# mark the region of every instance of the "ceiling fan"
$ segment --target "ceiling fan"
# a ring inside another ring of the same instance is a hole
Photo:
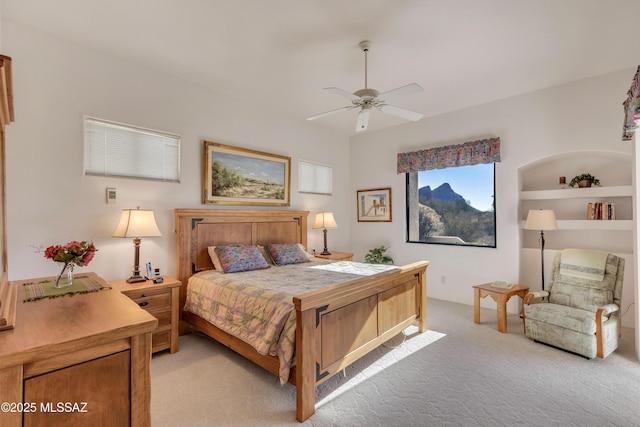
[[[323,88],[327,91],[337,95],[343,96],[351,100],[352,105],[347,106],[332,110],[316,115],[307,118],[307,120],[313,120],[337,113],[341,111],[350,110],[356,108],[361,108],[357,118],[356,131],[359,132],[367,129],[371,109],[375,108],[385,113],[399,117],[407,120],[416,121],[420,120],[423,116],[423,114],[390,105],[386,103],[390,99],[423,91],[423,89],[420,85],[413,83],[388,91],[382,93],[372,88],[368,88],[367,81],[367,54],[371,45],[371,41],[361,41],[358,46],[365,52],[365,88],[351,93],[336,87]]]

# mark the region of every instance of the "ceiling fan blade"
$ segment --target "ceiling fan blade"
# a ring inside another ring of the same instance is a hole
[[[355,108],[355,106],[345,106],[347,107],[343,107],[336,109],[332,110],[312,116],[305,118],[310,121],[337,113],[343,111]]]
[[[386,92],[380,94],[377,98],[381,100],[389,100],[397,97],[404,96],[423,91],[422,87],[416,83],[412,83]]]
[[[324,88],[324,90],[337,95],[345,97],[352,100],[358,100],[362,98],[358,96],[339,88],[335,87],[327,87],[329,88]]]
[[[421,113],[416,112],[397,107],[389,105],[382,105],[379,109],[383,112],[389,114],[402,118],[407,120],[416,121],[420,120],[424,115]]]
[[[368,126],[369,117],[370,113],[370,109],[368,108],[363,108],[359,113],[357,119],[356,132],[358,132],[366,130]]]

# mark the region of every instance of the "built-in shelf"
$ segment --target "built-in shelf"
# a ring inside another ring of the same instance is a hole
[[[565,248],[577,248],[612,252],[618,254],[632,254],[634,246],[633,235],[634,223],[634,193],[632,156],[627,153],[604,150],[586,150],[561,153],[536,160],[519,168],[518,217],[521,250],[520,267],[520,283],[535,283],[540,280],[540,230],[528,230],[524,228],[529,211],[537,209],[549,209],[554,211],[557,219],[558,230],[544,231],[545,243],[544,257],[545,277],[549,276],[554,255]],[[563,176],[568,183],[575,176],[583,173],[591,173],[599,178],[603,185],[586,188],[561,187],[558,183]],[[608,203],[614,206],[616,220],[588,220],[590,203]],[[634,263],[630,261],[629,266],[633,270]]]
[[[618,230],[623,231],[633,229],[633,220],[557,220],[558,230],[605,230],[614,231]],[[520,223],[520,228],[524,229],[526,221],[522,220]]]
[[[623,186],[594,187],[586,188],[573,188],[569,187],[564,189],[544,190],[520,191],[520,200],[553,200],[564,199],[587,198],[602,198],[625,197],[631,197],[633,189],[631,185]]]
[[[633,226],[633,220],[557,220],[559,230],[632,230]]]

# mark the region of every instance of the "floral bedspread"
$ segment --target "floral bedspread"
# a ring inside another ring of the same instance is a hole
[[[287,382],[292,364],[295,347],[296,312],[293,303],[293,296],[352,280],[362,276],[388,271],[398,267],[364,264],[344,261],[334,262],[323,260],[315,260],[308,263],[272,267],[268,269],[228,274],[221,274],[212,270],[200,272],[192,276],[188,282],[185,310],[200,316],[224,331],[233,335],[249,344],[260,354],[278,356],[280,364],[279,374],[281,385]]]

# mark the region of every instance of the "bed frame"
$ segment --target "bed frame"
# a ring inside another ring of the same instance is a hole
[[[419,332],[427,331],[426,272],[429,262],[419,261],[379,275],[360,278],[324,289],[310,292],[293,297],[297,318],[296,333],[295,363],[288,381],[296,387],[296,418],[300,423],[313,415],[315,408],[315,387],[397,334],[408,326],[417,322]],[[180,291],[180,307],[184,307],[187,283],[190,276],[196,272],[213,268],[207,250],[207,246],[233,244],[261,245],[272,243],[301,243],[307,248],[308,211],[280,210],[175,209],[177,240],[177,274],[182,283]],[[192,327],[201,331],[277,376],[279,371],[278,357],[259,355],[251,346],[219,329],[200,317],[188,312],[181,312],[182,320]]]

